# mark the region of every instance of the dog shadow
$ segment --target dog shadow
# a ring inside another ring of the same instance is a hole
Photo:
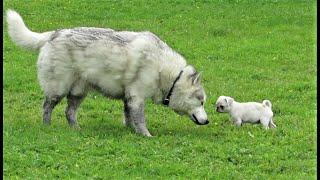
[[[134,129],[126,126],[121,123],[110,123],[106,122],[104,123],[87,123],[80,125],[81,129],[77,131],[85,136],[99,137],[108,138],[118,138],[131,136],[144,137],[143,135],[136,133]],[[158,127],[150,126],[148,129],[154,138],[161,137],[189,137],[191,136],[196,138],[203,137],[217,137],[222,135],[221,133],[213,131],[211,129],[209,126],[205,127],[192,127],[184,126],[179,128],[165,127],[164,126]],[[195,126],[192,123],[191,126]]]
[[[109,138],[116,137],[123,137],[128,135],[129,134],[135,134],[134,130],[122,124],[118,123],[109,123],[105,122],[107,123],[93,124],[84,124],[79,126],[81,126],[81,130],[78,131],[89,136],[100,137],[111,137]]]

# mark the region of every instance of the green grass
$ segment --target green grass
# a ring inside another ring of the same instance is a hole
[[[152,31],[177,51],[186,57],[188,63],[194,65],[203,75],[202,83],[208,96],[206,109],[210,122],[207,126],[197,126],[186,117],[180,117],[167,108],[148,102],[146,108],[148,127],[154,138],[147,138],[137,135],[131,130],[122,126],[122,102],[114,100],[109,100],[94,92],[89,95],[78,110],[78,119],[82,129],[78,131],[70,129],[64,116],[65,100],[54,110],[51,127],[43,127],[41,118],[43,95],[37,80],[36,69],[37,53],[21,49],[12,43],[8,37],[6,24],[4,22],[4,85],[3,89],[4,107],[3,135],[4,139],[4,179],[42,179],[46,178],[99,179],[113,178],[118,179],[248,179],[316,179],[316,11],[316,1],[310,1],[153,1],[52,1],[34,1],[4,0],[3,16],[8,8],[16,9],[23,17],[28,27],[35,31],[40,32],[62,28],[81,26],[108,27],[120,30],[142,31],[147,30]],[[238,101],[259,101],[271,99],[278,129],[266,131],[259,125],[245,125],[240,128],[234,127],[228,120],[228,114],[219,114],[214,111],[213,105],[219,95],[231,95]]]

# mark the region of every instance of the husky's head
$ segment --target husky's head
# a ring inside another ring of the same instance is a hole
[[[204,104],[206,100],[206,96],[205,92],[203,88],[200,84],[200,74],[196,72],[196,70],[192,66],[188,66],[184,68],[180,78],[176,83],[171,96],[169,106],[176,112],[180,114],[185,114],[189,116],[193,122],[199,125],[204,125],[209,123],[208,118],[207,120],[207,115],[204,109]]]

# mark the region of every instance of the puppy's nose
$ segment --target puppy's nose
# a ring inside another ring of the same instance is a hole
[[[208,120],[207,120],[205,120],[203,124],[205,125],[210,123],[209,122]]]

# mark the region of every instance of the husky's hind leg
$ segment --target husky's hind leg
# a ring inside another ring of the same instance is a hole
[[[70,63],[70,58],[67,51],[62,47],[57,46],[53,43],[46,43],[41,49],[39,55],[37,64],[38,70],[38,76],[39,82],[46,96],[45,101],[43,107],[43,119],[44,123],[49,124],[51,119],[51,114],[54,108],[70,90],[71,87],[76,78],[73,71],[72,67]]]
[[[67,101],[68,105],[65,111],[66,117],[70,126],[72,127],[79,128],[79,126],[76,117],[76,111],[79,106],[85,97],[85,95],[79,96],[77,96],[70,94],[67,97]]]
[[[72,86],[71,90],[67,96],[67,102],[68,106],[66,107],[65,114],[67,119],[70,126],[75,128],[79,128],[79,126],[76,117],[76,111],[79,106],[86,96],[87,92],[87,88],[86,83],[85,81],[80,79],[81,80],[78,80],[73,83],[73,88]]]
[[[46,95],[45,98],[45,100],[43,106],[43,122],[46,124],[50,124],[51,119],[51,115],[54,108],[65,96],[70,88],[69,87],[66,83],[65,85],[64,82],[66,82],[61,80],[60,82],[56,81],[49,83],[46,84],[48,85],[43,87],[44,90]]]
[[[51,115],[54,108],[63,98],[63,96],[51,96],[53,97],[46,96],[45,99],[43,106],[43,120],[44,124],[50,124],[51,120]]]

